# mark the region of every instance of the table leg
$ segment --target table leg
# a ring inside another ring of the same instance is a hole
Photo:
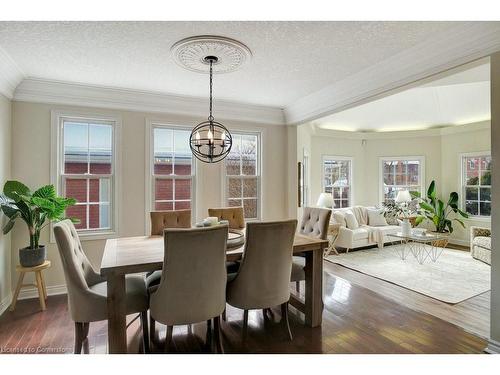
[[[306,252],[305,279],[305,323],[312,327],[316,327],[322,325],[323,299],[322,301],[323,288],[322,284],[323,270],[323,246],[319,249]]]
[[[121,274],[118,275],[109,275],[107,281],[107,295],[108,323],[108,349],[109,353],[127,353],[126,327],[125,282],[125,276]]]

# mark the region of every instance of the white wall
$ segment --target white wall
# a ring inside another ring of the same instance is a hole
[[[404,132],[364,133],[333,131],[319,129],[305,125],[298,127],[297,134],[304,138],[310,137],[309,141],[301,138],[301,144],[309,147],[311,151],[311,204],[313,205],[322,190],[322,159],[324,155],[351,157],[353,161],[353,192],[352,201],[354,205],[375,205],[380,203],[380,158],[395,156],[423,156],[425,160],[425,180],[424,189],[426,189],[432,180],[436,180],[442,198],[448,197],[450,192],[457,191],[461,195],[460,176],[461,171],[459,162],[461,153],[490,150],[490,122],[472,124],[438,129]],[[457,223],[453,237],[454,242],[468,245],[468,230],[464,230]],[[490,220],[470,220],[466,220],[468,226],[473,225],[490,226]],[[312,129],[307,132],[303,129]]]
[[[122,201],[120,205],[120,236],[136,236],[145,234],[145,181],[144,183],[146,119],[189,126],[196,125],[201,119],[173,115],[84,108],[20,102],[13,102],[13,130],[12,177],[21,180],[32,188],[50,183],[50,131],[51,109],[86,111],[113,116],[120,116],[122,121],[122,187]],[[262,137],[262,219],[267,220],[283,219],[288,217],[287,155],[289,151],[287,147],[288,132],[287,127],[276,125],[262,125],[229,121],[223,121],[232,130],[261,131]],[[206,217],[208,208],[222,206],[222,163],[211,165],[199,162],[197,165],[196,220]],[[48,244],[48,257],[52,262],[52,267],[47,273],[46,278],[49,293],[60,291],[54,287],[64,284],[64,277],[55,244]],[[26,229],[19,222],[14,229],[12,237],[12,270],[18,261],[17,249],[27,245]],[[99,267],[105,242],[104,240],[83,241],[84,249],[95,266]],[[41,243],[49,243],[48,229],[41,236]]]
[[[0,94],[0,189],[3,189],[4,182],[10,178],[11,168],[11,106],[11,102],[7,98]],[[0,314],[8,307],[11,297],[11,234],[4,236],[0,229]],[[2,227],[5,220],[4,214],[0,212],[0,227]]]

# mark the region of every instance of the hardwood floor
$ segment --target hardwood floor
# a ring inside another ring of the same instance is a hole
[[[428,313],[409,308],[406,303],[397,302],[393,295],[402,294],[405,299],[412,299],[400,291],[393,291],[391,296],[386,296],[390,287],[381,288],[380,284],[371,287],[369,280],[364,281],[365,287],[361,286],[362,280],[335,267],[330,262],[325,262],[323,326],[316,328],[310,328],[303,325],[303,315],[291,307],[289,316],[291,329],[294,339],[290,342],[280,321],[281,315],[279,307],[273,309],[274,318],[264,319],[261,311],[251,311],[249,315],[248,333],[245,340],[242,336],[242,323],[243,311],[228,306],[227,312],[228,322],[222,322],[222,339],[226,353],[481,353],[487,342],[453,324]],[[15,312],[5,312],[0,318],[0,353],[14,352],[69,353],[73,352],[74,326],[67,309],[66,296],[49,296],[46,311],[40,312],[37,299],[19,301]],[[206,352],[211,350],[206,345],[206,323],[199,323],[191,327],[185,326],[175,327],[173,341],[169,352]],[[107,353],[107,326],[105,321],[90,324],[88,349],[90,353]],[[129,352],[140,352],[141,332],[138,320],[132,323],[127,332]],[[163,351],[162,343],[165,337],[165,327],[157,324],[157,333],[160,338],[160,345],[153,347],[153,351]]]

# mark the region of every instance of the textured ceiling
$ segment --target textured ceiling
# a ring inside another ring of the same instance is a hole
[[[490,119],[490,64],[486,63],[467,70],[440,78],[417,87],[334,114],[315,121],[314,124],[323,129],[350,131],[393,131],[416,130],[442,126],[459,125],[482,121]]]
[[[231,37],[244,43],[252,50],[253,59],[238,72],[220,75],[215,78],[214,94],[217,98],[262,105],[282,107],[398,53],[425,41],[464,22],[0,22],[0,45],[15,62],[27,77],[64,81],[201,97],[207,96],[207,81],[206,76],[183,70],[175,64],[170,55],[170,46],[184,37],[209,34]]]

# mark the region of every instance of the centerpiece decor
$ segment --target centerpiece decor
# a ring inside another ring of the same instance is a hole
[[[26,267],[34,267],[44,263],[46,259],[46,249],[45,245],[40,245],[39,241],[41,230],[52,222],[59,221],[65,219],[64,215],[66,208],[75,204],[77,202],[72,198],[66,198],[57,196],[53,185],[47,185],[40,188],[33,192],[25,185],[18,181],[7,181],[4,186],[3,190],[3,194],[0,194],[0,206],[2,211],[8,219],[3,228],[3,234],[9,233],[13,228],[15,223],[18,218],[24,221],[28,228],[30,245],[24,248],[19,250],[19,257],[21,266]],[[70,220],[77,222],[74,218]]]
[[[412,197],[411,193],[407,190],[400,190],[394,200],[389,200],[383,203],[384,211],[384,216],[392,219],[399,222],[401,226],[401,231],[404,236],[410,236],[412,233],[412,226],[413,222],[410,222],[414,217],[417,213],[417,199]]]

